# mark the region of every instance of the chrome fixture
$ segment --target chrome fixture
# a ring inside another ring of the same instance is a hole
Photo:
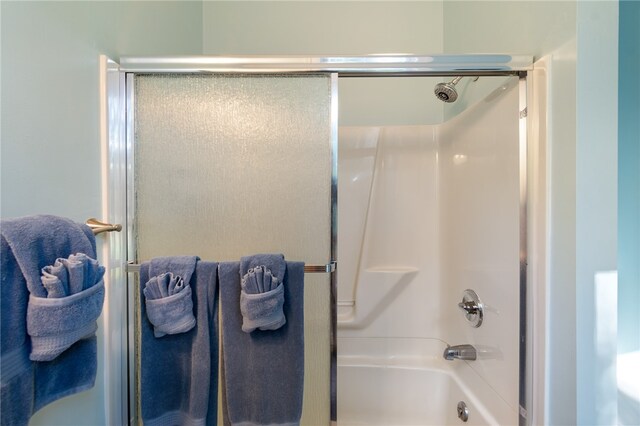
[[[450,82],[446,83],[444,82],[440,83],[435,86],[434,92],[437,98],[444,102],[451,103],[457,100],[458,95],[455,89],[455,85],[463,78],[460,76],[455,78]]]
[[[459,401],[457,405],[457,412],[458,418],[464,422],[467,422],[469,417],[469,410],[465,402],[463,401]]]
[[[437,98],[444,102],[451,103],[456,101],[458,97],[458,94],[454,86],[464,77],[459,76],[454,78],[451,82],[443,82],[436,85],[434,89],[434,92]],[[473,81],[477,81],[479,77],[475,77]]]
[[[334,273],[337,268],[337,261],[333,261],[327,264],[304,264],[304,273]],[[126,271],[129,273],[139,273],[141,269],[141,264],[131,261],[126,264]]]
[[[447,360],[451,361],[455,359],[466,360],[477,360],[477,354],[476,350],[474,346],[467,344],[462,345],[449,346],[444,350],[443,357]]]
[[[89,218],[85,223],[92,231],[95,236],[101,233],[108,232],[121,232],[122,228],[121,224],[111,224],[100,221],[95,218]]]
[[[464,291],[463,296],[462,302],[458,303],[458,307],[465,312],[465,317],[471,324],[474,328],[480,327],[483,321],[483,317],[484,307],[475,291],[468,289]]]

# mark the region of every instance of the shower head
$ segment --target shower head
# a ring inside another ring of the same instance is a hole
[[[437,98],[444,102],[451,103],[457,100],[458,96],[455,86],[462,78],[460,75],[450,82],[443,82],[436,85],[434,89],[434,92]]]

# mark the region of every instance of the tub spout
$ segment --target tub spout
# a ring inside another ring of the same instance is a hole
[[[477,355],[476,350],[474,346],[467,344],[462,345],[449,346],[444,350],[443,357],[447,360],[452,360],[456,359],[465,360],[477,360]]]

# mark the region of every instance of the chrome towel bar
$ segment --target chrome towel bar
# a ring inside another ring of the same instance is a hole
[[[95,218],[90,218],[84,223],[90,227],[94,235],[97,235],[101,233],[108,232],[114,232],[112,231],[120,232],[122,229],[122,225],[118,224],[110,224],[102,222]]]
[[[324,265],[312,265],[314,264],[305,265],[304,270],[305,273],[332,273],[336,271],[337,264],[338,263],[334,261]],[[141,264],[130,262],[127,265],[127,272],[132,273],[139,273]]]
[[[94,218],[90,218],[84,223],[91,228],[94,235],[106,232],[114,232],[112,231],[120,232],[122,229],[122,225],[118,224],[110,224],[102,222]],[[305,265],[304,270],[305,273],[331,273],[336,272],[337,262],[333,261],[327,264],[316,265],[312,264]],[[127,265],[127,272],[136,273],[140,271],[140,264],[129,262]]]

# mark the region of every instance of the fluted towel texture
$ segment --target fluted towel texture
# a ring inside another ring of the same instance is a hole
[[[223,419],[225,425],[255,426],[260,425],[281,425],[292,426],[299,425],[302,412],[304,373],[304,262],[287,262],[279,266],[282,256],[278,255],[272,258],[261,256],[255,259],[243,258],[242,265],[238,262],[224,262],[219,264],[220,302],[221,306]],[[287,320],[278,330],[243,332],[242,328],[243,318],[240,309],[241,279],[250,268],[262,265],[278,274],[282,271],[284,298],[283,310]]]
[[[250,333],[256,329],[265,330],[275,330],[286,324],[286,318],[283,311],[284,295],[284,287],[282,283],[284,275],[284,268],[276,269],[282,276],[275,276],[270,269],[263,265],[259,265],[248,269],[241,279],[241,290],[240,305],[243,318],[242,331]],[[280,259],[274,259],[275,263],[285,264],[284,258]]]
[[[78,253],[67,258],[58,258],[54,264],[43,268],[41,280],[48,294],[46,298],[30,295],[27,313],[27,329],[32,345],[30,357],[31,361],[51,361],[78,341],[93,336],[97,329],[97,319],[100,315],[104,300],[104,268],[95,260],[82,253]]]
[[[39,215],[0,221],[1,245],[0,325],[1,387],[0,395],[2,408],[1,425],[27,425],[30,417],[42,407],[61,398],[90,388],[94,385],[96,374],[96,337],[92,336],[78,341],[50,362],[33,362],[29,359],[31,348],[30,339],[27,333],[27,313],[30,297],[47,298],[48,292],[41,280],[42,269],[55,264],[57,258],[66,258],[75,253],[83,253],[92,258],[96,257],[94,236],[90,228],[67,219],[48,215]]]
[[[193,308],[192,293],[190,285],[181,276],[168,272],[150,278],[145,285],[144,292],[148,319],[154,325],[154,335],[159,338],[168,334],[177,334],[187,332],[195,326],[196,320],[193,314]]]
[[[141,323],[141,402],[142,418],[145,426],[204,425],[217,425],[218,349],[217,314],[217,263],[200,261],[195,257],[155,258],[141,265],[140,275]],[[165,275],[167,287],[162,286],[149,289],[150,293],[167,291],[172,282],[171,277],[180,276],[184,281],[183,288],[177,295],[184,293],[184,286],[189,285],[195,323],[189,330],[157,338],[155,326],[150,321],[148,315],[149,304],[145,302],[145,284],[158,275]]]

